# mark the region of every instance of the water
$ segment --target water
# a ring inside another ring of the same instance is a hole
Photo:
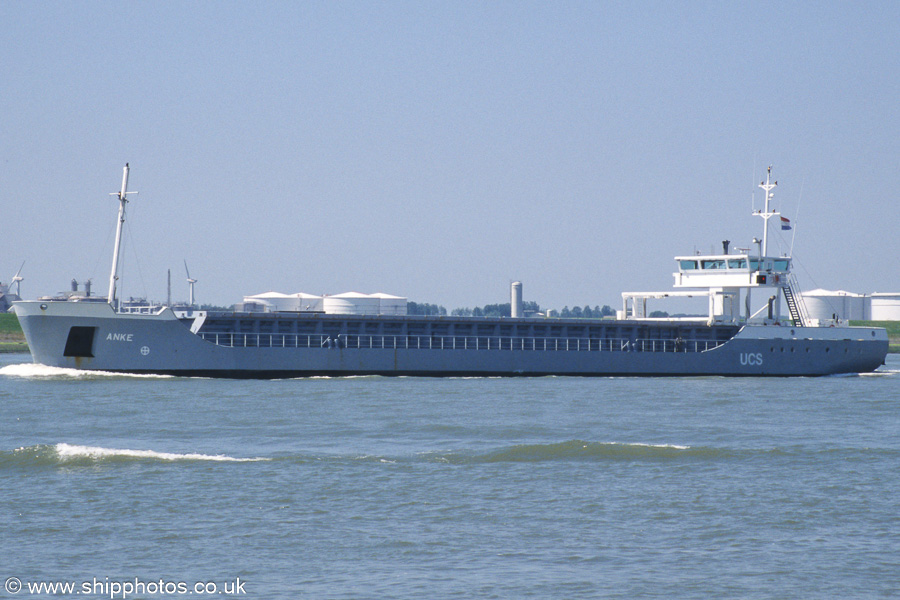
[[[892,355],[879,373],[861,376],[796,379],[463,378],[445,379],[367,377],[273,381],[231,381],[77,373],[25,364],[26,355],[1,355],[0,376],[0,579],[19,578],[22,596],[41,581],[94,586],[64,597],[177,598],[191,595],[172,586],[204,584],[224,597],[291,598],[888,598],[900,589],[900,356]]]

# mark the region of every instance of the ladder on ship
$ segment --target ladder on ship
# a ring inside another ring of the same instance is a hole
[[[796,283],[792,273],[788,279],[787,285],[783,286],[783,291],[790,314],[792,322],[795,327],[800,327],[805,326],[806,320],[804,313],[806,312],[800,292],[795,289]]]

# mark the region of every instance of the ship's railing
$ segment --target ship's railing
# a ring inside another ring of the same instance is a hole
[[[532,351],[593,351],[616,352],[701,352],[711,350],[726,342],[718,340],[649,339],[606,338],[600,339],[575,338],[481,336],[349,335],[301,334],[231,333],[199,332],[201,338],[217,345],[229,347],[286,348],[405,349],[432,350],[509,350]]]

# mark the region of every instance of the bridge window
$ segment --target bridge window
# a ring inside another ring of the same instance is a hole
[[[725,260],[701,260],[702,269],[725,269]]]
[[[731,269],[747,269],[747,261],[743,257],[739,259],[728,259],[728,267]]]
[[[693,260],[680,260],[680,268],[682,271],[687,270],[693,270],[697,269],[697,261]]]

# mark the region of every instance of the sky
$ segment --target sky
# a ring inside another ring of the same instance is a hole
[[[900,2],[878,2],[391,2],[57,2],[12,0],[0,3],[0,281],[8,283],[23,261],[23,297],[50,295],[91,277],[96,293],[107,293],[119,191],[124,163],[131,167],[129,188],[141,192],[128,203],[120,295],[166,300],[166,270],[172,270],[173,300],[187,300],[186,260],[199,303],[227,305],[261,292],[307,293],[384,292],[453,308],[508,302],[510,281],[523,281],[524,297],[545,307],[621,305],[621,291],[670,290],[676,255],[718,251],[724,238],[744,248],[761,235],[761,220],[750,215],[764,200],[758,185],[770,164],[778,182],[773,205],[795,224],[789,238],[773,230],[773,252],[792,250],[801,288],[900,293]]]

